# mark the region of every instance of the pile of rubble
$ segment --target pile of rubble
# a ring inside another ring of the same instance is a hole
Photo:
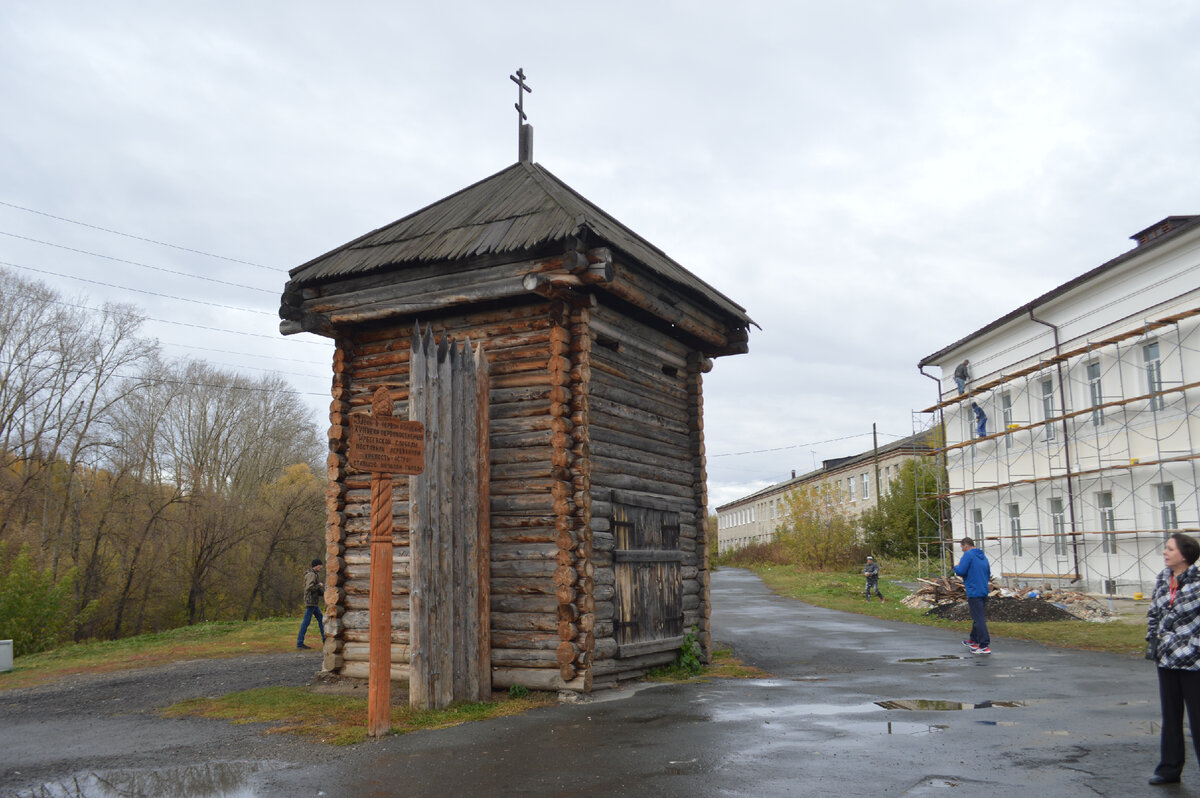
[[[1047,584],[1040,587],[1023,586],[1016,588],[1005,587],[994,578],[989,583],[989,599],[1008,599],[1004,601],[989,601],[988,615],[990,619],[999,607],[1016,608],[1029,601],[1028,611],[1010,620],[1044,620],[1056,615],[1047,607],[1034,605],[1050,605],[1077,619],[1088,620],[1105,620],[1115,617],[1116,613],[1106,607],[1096,598],[1080,592],[1052,588]],[[904,605],[915,609],[929,609],[931,613],[946,617],[954,605],[965,604],[966,596],[962,581],[958,576],[918,579],[919,589],[900,600]],[[1002,617],[994,620],[1008,620]]]

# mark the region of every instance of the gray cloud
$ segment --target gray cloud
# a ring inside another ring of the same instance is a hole
[[[751,355],[720,360],[706,380],[706,431],[713,502],[868,446],[872,422],[891,438],[912,432],[914,411],[933,403],[933,385],[916,371],[916,360],[1128,248],[1127,235],[1169,214],[1198,212],[1195,144],[1200,130],[1190,97],[1200,68],[1200,13],[1189,3],[1094,2],[979,4],[877,1],[849,3],[607,3],[592,9],[536,1],[515,7],[480,2],[403,8],[387,3],[11,3],[0,21],[0,147],[0,201],[274,268],[266,269],[152,245],[0,205],[0,231],[262,289],[236,289],[0,235],[0,261],[264,312],[257,315],[28,272],[67,293],[140,304],[171,354],[204,355],[240,368],[275,367],[308,394],[318,420],[327,408],[329,346],[314,339],[279,339],[273,317],[286,269],[498,171],[516,159],[515,88],[506,76],[522,65],[535,91],[528,99],[537,161],[745,307],[764,329],[751,335]]]

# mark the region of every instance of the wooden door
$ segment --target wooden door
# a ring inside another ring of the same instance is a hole
[[[612,526],[615,542],[614,558],[616,613],[614,628],[619,657],[629,657],[677,648],[683,643],[682,566],[683,554],[680,548],[679,513],[651,499],[626,496],[613,492]]]

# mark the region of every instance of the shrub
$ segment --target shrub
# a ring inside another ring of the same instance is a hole
[[[86,621],[97,609],[94,601],[81,611],[76,610],[73,590],[75,575],[73,568],[56,581],[50,568],[38,572],[33,562],[28,545],[22,546],[16,557],[9,560],[7,544],[0,544],[0,639],[12,639],[14,656],[20,656],[47,650],[70,638],[80,624]]]

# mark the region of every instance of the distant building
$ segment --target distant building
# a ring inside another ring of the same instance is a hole
[[[881,491],[886,491],[904,463],[914,457],[932,454],[934,449],[929,432],[923,432],[855,455],[823,461],[822,468],[786,480],[717,508],[718,522],[718,551],[725,552],[753,543],[765,542],[773,539],[786,514],[785,496],[795,489],[813,485],[830,484],[837,493],[848,516],[856,517],[877,504]]]
[[[1138,244],[1131,250],[1075,278],[920,361],[919,367],[941,367],[940,402],[926,411],[944,414],[950,528],[941,530],[947,539],[969,534],[986,550],[996,574],[1031,583],[1071,584],[1075,589],[1114,594],[1149,593],[1161,568],[1163,541],[1174,529],[1197,533],[1200,516],[1196,459],[1200,443],[1200,216],[1171,216],[1132,236]],[[961,397],[950,374],[965,359],[970,361],[971,379]],[[981,437],[971,405],[976,403],[988,419]]]

